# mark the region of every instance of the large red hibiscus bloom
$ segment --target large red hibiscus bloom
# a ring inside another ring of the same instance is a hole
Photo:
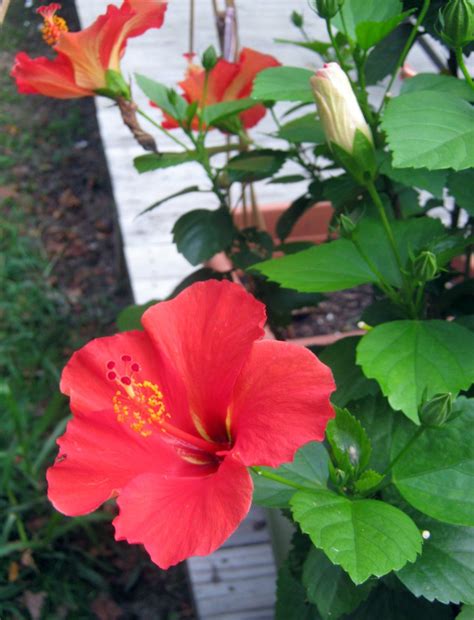
[[[184,98],[190,103],[196,101],[201,106],[242,99],[250,96],[254,79],[261,70],[281,65],[274,57],[249,48],[243,48],[237,62],[230,62],[220,58],[209,74],[207,84],[206,96],[204,98],[205,70],[196,64],[189,64],[185,79],[178,84],[182,89]],[[258,104],[240,114],[240,118],[244,127],[249,128],[253,127],[264,117],[266,110],[263,105]],[[163,126],[167,128],[178,128],[178,123],[166,114]],[[192,129],[198,129],[199,125],[198,119],[194,117],[192,125]]]
[[[335,386],[330,370],[305,348],[282,342],[262,340],[266,309],[240,286],[227,282],[210,281],[193,285],[171,301],[159,303],[147,310],[143,317],[144,332],[133,331],[92,341],[72,356],[62,375],[61,390],[70,397],[73,417],[59,442],[60,452],[55,464],[48,470],[49,498],[58,510],[68,515],[88,514],[110,498],[118,496],[119,513],[114,522],[117,539],[144,544],[153,561],[164,569],[190,556],[210,554],[229,537],[249,511],[253,485],[246,467],[253,465],[275,466],[291,460],[299,447],[312,440],[322,440],[328,419],[334,415],[328,399]]]
[[[110,70],[120,72],[120,60],[125,50],[127,39],[140,35],[150,28],[158,28],[162,26],[167,5],[164,0],[124,0],[120,7],[109,5],[104,15],[99,16],[93,24],[78,32],[68,32],[63,20],[54,14],[62,6],[55,3],[37,10],[44,17],[43,36],[46,42],[53,45],[57,55],[53,60],[43,57],[33,59],[23,52],[18,53],[12,70],[19,92],[27,94],[41,94],[57,98],[74,98],[93,95],[98,91],[107,88],[106,72]]]

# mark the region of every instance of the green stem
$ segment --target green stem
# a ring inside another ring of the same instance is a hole
[[[183,148],[187,151],[188,147],[181,141],[177,138],[170,132],[163,127],[158,123],[151,117],[138,107],[137,112],[149,122],[156,128],[166,135],[177,144]]]
[[[315,488],[308,487],[289,480],[283,477],[268,471],[256,466],[250,467],[250,469],[258,475],[274,481],[287,486],[300,490],[309,491],[313,492]]]
[[[400,271],[403,277],[403,267],[401,259],[391,226],[386,213],[385,208],[376,188],[374,182],[370,180],[366,185],[368,191],[377,209],[392,250],[395,259]]]
[[[366,183],[367,189],[378,211],[381,220],[394,257],[398,267],[403,282],[402,293],[406,296],[404,303],[413,319],[418,317],[418,311],[413,300],[413,289],[412,284],[405,273],[402,262],[392,229],[389,221],[382,201],[375,186],[374,182],[371,180]]]
[[[392,470],[395,465],[405,454],[409,449],[417,440],[424,431],[426,426],[420,426],[411,438],[403,448],[389,464],[386,468],[382,474],[385,477]]]
[[[369,105],[368,96],[366,85],[365,68],[367,58],[367,54],[365,52],[361,59],[354,57],[354,60],[356,64],[359,86],[359,101],[368,122],[375,134],[376,122],[374,115]]]
[[[377,278],[379,282],[377,283],[381,289],[394,304],[399,305],[400,301],[399,297],[396,292],[390,284],[386,283],[383,276],[375,264],[364,251],[362,247],[356,239],[352,238],[351,241],[355,246],[360,255],[366,263]]]
[[[471,77],[464,62],[463,54],[462,52],[462,48],[456,48],[455,50],[456,58],[458,65],[462,72],[467,82],[474,91],[474,82]]]
[[[380,112],[383,107],[387,94],[391,89],[399,71],[403,64],[410,50],[417,35],[418,30],[426,15],[430,6],[431,0],[425,0],[417,20],[407,40],[393,72],[391,78],[387,87],[378,112]]]
[[[326,19],[326,27],[332,46],[333,47],[338,61],[342,69],[348,74],[349,69],[346,64],[344,58],[343,58],[338,45],[336,41],[333,33],[331,24],[330,19]],[[348,76],[352,86],[354,85],[349,75]]]

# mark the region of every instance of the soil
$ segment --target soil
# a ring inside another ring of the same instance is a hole
[[[373,289],[369,284],[354,288],[325,295],[324,300],[320,302],[316,308],[308,308],[293,312],[293,322],[284,332],[285,338],[304,338],[319,335],[331,334],[335,332],[346,332],[357,329],[357,324],[364,309],[373,302]]]
[[[93,338],[116,332],[115,318],[121,308],[133,302],[123,258],[115,207],[92,99],[65,101],[33,96],[9,102],[2,97],[0,132],[7,136],[13,146],[0,152],[0,163],[8,167],[8,185],[0,185],[0,201],[3,217],[8,217],[10,199],[27,214],[28,234],[40,238],[48,259],[48,268],[45,275],[61,299],[65,299],[64,312],[72,317],[71,323],[78,329],[74,339],[79,345]],[[194,613],[184,565],[165,572],[153,565],[140,547],[113,542],[112,525],[95,525],[100,544],[91,548],[89,539],[82,538],[79,529],[74,543],[87,553],[107,560],[113,568],[107,578],[109,587],[92,602],[90,618],[102,620],[141,620],[194,619]],[[7,82],[14,55],[15,46],[35,56],[44,55],[45,50],[39,34],[34,9],[21,3],[11,5],[7,18],[14,26],[8,34],[13,41],[3,40],[0,50],[0,87]],[[63,0],[62,13],[73,31],[79,27],[73,0]],[[65,362],[72,350],[67,344],[64,351]]]

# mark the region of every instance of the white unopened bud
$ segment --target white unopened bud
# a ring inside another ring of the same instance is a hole
[[[353,153],[355,136],[357,129],[361,131],[372,144],[373,142],[372,133],[364,117],[346,74],[336,62],[327,63],[311,78],[311,82],[319,113],[328,143],[336,144],[349,154]]]

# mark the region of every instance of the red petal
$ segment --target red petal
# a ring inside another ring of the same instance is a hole
[[[272,67],[280,66],[280,64],[273,56],[264,54],[249,48],[243,48],[240,54],[238,64],[239,69],[236,77],[225,93],[224,100],[244,98],[249,96],[251,92],[254,79],[259,72],[265,69]]]
[[[62,374],[60,388],[62,392],[70,397],[73,412],[89,412],[112,409],[112,399],[117,389],[117,383],[107,379],[109,360],[117,363],[113,370],[120,377],[127,373],[127,366],[121,361],[122,355],[129,355],[140,367],[140,371],[133,374],[133,378],[138,382],[147,380],[158,385],[164,395],[166,409],[171,415],[170,422],[177,425],[183,430],[196,433],[191,422],[185,388],[180,379],[155,348],[149,337],[144,332],[133,331],[93,340],[74,354],[66,366]]]
[[[146,311],[142,319],[143,325],[159,351],[163,352],[182,378],[186,387],[192,412],[199,417],[206,432],[214,440],[226,441],[226,435],[224,422],[235,382],[250,352],[253,342],[264,335],[265,307],[238,285],[225,281],[210,280],[192,285],[171,301],[160,303]]]
[[[61,35],[55,49],[68,57],[73,65],[75,80],[80,86],[94,90],[106,87],[105,73],[107,69],[120,70],[120,59],[122,55],[128,38],[137,36],[149,29],[161,27],[166,9],[166,4],[160,0],[125,0],[120,9],[113,5],[109,5],[105,14],[100,16],[88,27],[78,32],[68,32]]]
[[[72,66],[67,57],[60,54],[53,60],[43,57],[32,59],[25,52],[20,52],[16,56],[11,75],[16,81],[19,92],[25,94],[41,94],[46,96],[64,99],[94,95],[92,90],[79,87],[75,82]]]
[[[174,450],[162,442],[158,434],[144,438],[117,421],[115,414],[111,410],[77,414],[68,424],[66,432],[58,441],[60,448],[59,459],[47,472],[49,498],[57,510],[67,515],[74,516],[88,513],[100,506],[103,502],[119,493],[122,487],[136,476],[146,472],[153,472],[189,475],[198,469],[179,458]]]
[[[334,391],[335,385],[330,369],[319,361],[315,355],[305,348],[287,343],[272,341],[262,341],[254,344],[251,354],[240,375],[234,390],[231,418],[231,434],[235,441],[233,451],[245,465],[266,465],[274,467],[292,460],[297,449],[309,441],[322,441],[327,423],[334,413],[329,401],[330,394]]]
[[[118,499],[120,514],[114,521],[117,540],[126,540],[130,543],[144,544],[153,561],[160,567],[165,569],[191,556],[207,555],[215,550],[232,534],[248,512],[251,502],[253,485],[246,468],[229,456],[223,462],[214,474],[195,478],[185,477],[166,477],[153,474],[145,474],[133,480],[126,486]]]
[[[242,122],[243,126],[247,129],[254,127],[266,114],[266,110],[265,106],[259,104],[247,110],[239,115]]]

